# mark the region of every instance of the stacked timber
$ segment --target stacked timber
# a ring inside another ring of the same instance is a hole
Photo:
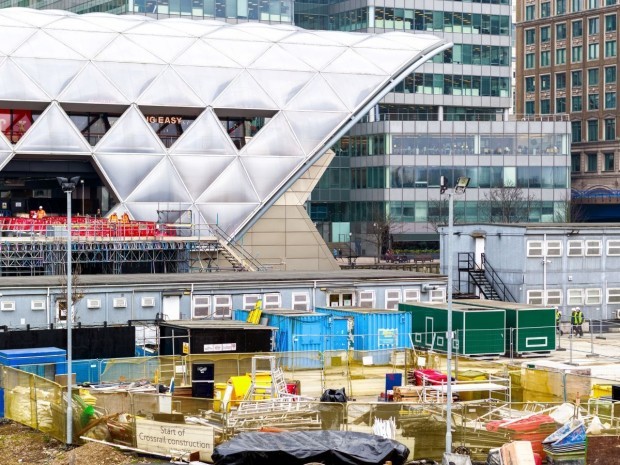
[[[407,386],[396,386],[393,388],[394,402],[410,402],[415,403],[422,402],[423,392],[424,386],[405,385]]]

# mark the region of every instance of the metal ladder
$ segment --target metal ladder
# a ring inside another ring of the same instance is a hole
[[[267,396],[271,398],[277,398],[284,397],[287,393],[286,383],[282,369],[276,366],[276,356],[253,356],[252,359],[251,383],[249,388],[244,397],[244,401],[255,401],[257,396]],[[257,382],[257,375],[270,373],[271,382],[269,385],[263,384]],[[259,362],[267,362],[269,366],[269,370],[259,370],[257,366]]]

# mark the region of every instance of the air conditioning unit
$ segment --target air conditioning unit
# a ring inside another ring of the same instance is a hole
[[[144,297],[141,299],[141,303],[142,307],[154,307],[155,305],[155,298],[153,297]]]
[[[114,298],[113,301],[113,307],[116,308],[126,308],[127,306],[127,299],[125,298]]]
[[[87,299],[87,308],[90,309],[97,309],[101,308],[101,300],[99,299]]]

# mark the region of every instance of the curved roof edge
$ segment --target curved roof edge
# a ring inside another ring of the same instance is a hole
[[[378,89],[367,99],[367,103],[347,121],[343,123],[329,139],[300,167],[292,175],[281,187],[274,192],[268,200],[261,205],[257,212],[253,215],[234,232],[230,236],[236,240],[246,234],[251,228],[284,193],[315,163],[366,114],[376,105],[408,75],[435,56],[452,47],[454,44],[443,39],[438,39],[438,41],[424,50],[413,58],[409,64],[395,74],[386,86]]]

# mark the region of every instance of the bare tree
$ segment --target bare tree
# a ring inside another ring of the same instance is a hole
[[[429,201],[428,208],[428,221],[429,227],[434,233],[439,233],[439,227],[443,225],[448,225],[449,219],[449,201],[447,197],[443,197],[437,200]],[[453,223],[456,224],[461,222],[461,210],[455,206],[453,213]]]
[[[372,229],[369,231],[372,244],[375,248],[376,252],[375,262],[380,262],[382,251],[391,249],[392,245],[392,235],[397,228],[399,223],[389,212],[384,218],[373,222]]]
[[[522,188],[509,184],[504,186],[490,189],[490,191],[484,195],[488,220],[493,223],[515,223],[528,221],[531,208],[534,197],[526,194]]]
[[[574,200],[568,199],[566,195],[562,195],[562,208],[554,213],[554,222],[561,223],[568,223],[585,222],[587,218],[586,212],[582,204],[574,202]]]

